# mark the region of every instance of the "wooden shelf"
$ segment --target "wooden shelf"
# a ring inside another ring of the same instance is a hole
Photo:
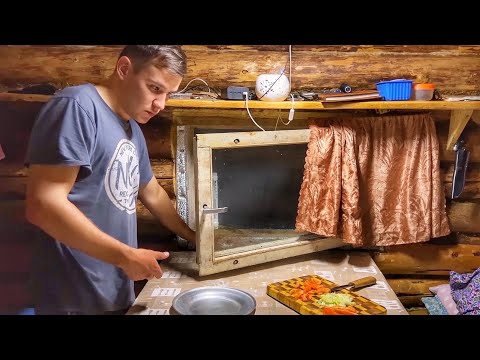
[[[343,110],[388,109],[423,110],[480,110],[480,101],[372,101],[350,102],[339,102],[301,101],[295,101],[294,106],[295,110]],[[222,109],[232,108],[245,109],[245,102],[241,100],[206,100],[184,99],[170,99],[167,103],[167,107],[186,108],[224,108]],[[289,101],[275,102],[255,101],[251,100],[248,103],[250,109],[290,109],[293,104]]]
[[[295,110],[364,110],[368,109],[415,110],[480,110],[480,101],[372,101],[350,102],[338,102],[302,101],[295,101],[294,106]],[[210,100],[188,99],[170,99],[167,103],[166,107],[185,108],[208,108],[231,109],[245,109],[245,102],[241,100]],[[51,97],[48,95],[24,94],[8,93],[0,93],[0,101],[46,102]],[[273,102],[257,101],[251,100],[248,103],[250,109],[290,109],[292,105],[291,101]]]
[[[447,144],[447,150],[452,150],[454,145],[458,139],[469,120],[471,119],[480,124],[480,101],[372,101],[350,102],[333,102],[307,101],[295,101],[294,106],[295,110],[320,110],[324,111],[333,110],[364,110],[371,109],[394,110],[444,110],[451,111],[450,128]],[[246,109],[244,100],[215,100],[185,99],[170,99],[165,106],[175,108],[199,108],[222,109]],[[46,102],[51,97],[48,95],[23,94],[9,93],[0,93],[0,101],[5,101]],[[249,109],[290,109],[292,105],[291,101],[273,102],[255,101],[253,100],[248,102]]]

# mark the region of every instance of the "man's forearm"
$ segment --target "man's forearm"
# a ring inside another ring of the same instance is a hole
[[[190,242],[195,243],[195,232],[183,221],[172,204],[166,192],[162,188],[157,195],[155,200],[148,203],[149,204],[144,204],[154,216],[158,219],[161,224],[174,233]]]
[[[98,259],[117,266],[126,260],[128,253],[133,249],[102,231],[93,223],[74,205],[66,199],[59,201],[50,201],[44,199],[42,200],[34,201],[27,204],[27,216],[30,222],[36,225],[55,239],[63,243]]]

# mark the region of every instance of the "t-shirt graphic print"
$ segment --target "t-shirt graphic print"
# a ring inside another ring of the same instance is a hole
[[[130,214],[136,213],[136,203],[139,187],[140,174],[139,173],[139,163],[136,146],[130,141],[123,138],[117,145],[106,172],[104,182],[105,186],[105,190],[109,198],[117,208]]]

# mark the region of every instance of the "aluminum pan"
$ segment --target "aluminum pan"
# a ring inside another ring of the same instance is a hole
[[[199,287],[180,293],[173,299],[172,304],[173,314],[186,315],[254,315],[256,307],[256,301],[254,297],[245,291],[237,289],[225,287]]]

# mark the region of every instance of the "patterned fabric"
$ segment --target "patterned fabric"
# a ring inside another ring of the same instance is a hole
[[[458,315],[459,311],[458,310],[455,302],[452,297],[450,284],[448,282],[447,284],[443,284],[429,288],[430,291],[437,296],[447,311],[448,315]]]
[[[434,296],[426,297],[421,298],[422,302],[424,303],[427,310],[430,315],[448,315],[448,313],[446,309],[442,304],[442,303],[437,295]]]
[[[433,119],[428,113],[407,115],[389,115],[341,119],[318,119],[310,127],[310,137],[306,154],[303,181],[301,185],[296,223],[296,229],[324,236],[336,236],[342,238],[344,242],[356,246],[386,246],[424,242],[436,237],[448,235],[450,230],[446,213],[444,187],[440,176],[439,145]]]
[[[450,272],[450,284],[452,291],[452,296],[457,305],[460,314],[467,315],[480,315],[480,267],[472,273],[461,274],[453,271]]]

